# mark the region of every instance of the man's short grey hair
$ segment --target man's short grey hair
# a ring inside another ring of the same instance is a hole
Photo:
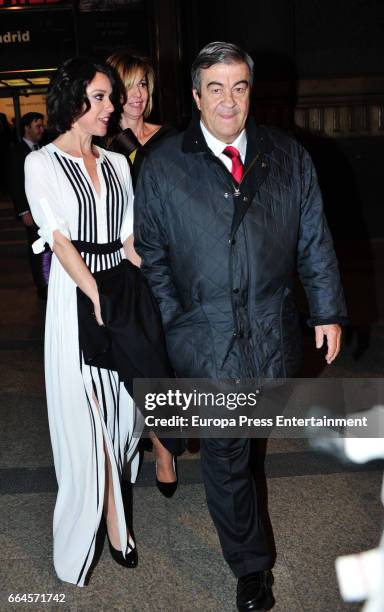
[[[191,70],[192,82],[192,86],[200,95],[201,91],[201,70],[206,69],[217,63],[227,64],[238,63],[242,62],[246,63],[249,69],[250,79],[250,86],[252,86],[253,80],[253,73],[254,63],[251,57],[242,49],[236,45],[231,43],[216,41],[208,44],[201,50],[193,62]]]

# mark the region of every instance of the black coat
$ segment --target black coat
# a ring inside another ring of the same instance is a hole
[[[121,263],[113,268],[92,273],[97,283],[100,299],[101,313],[104,325],[99,326],[94,316],[94,304],[77,286],[77,296],[79,331],[79,343],[85,363],[92,366],[114,370],[118,372],[129,393],[133,397],[133,379],[138,378],[172,378],[174,374],[167,355],[159,308],[140,270],[125,258]],[[74,246],[78,249],[85,244],[80,241],[73,241]],[[100,252],[100,245],[96,245],[93,252]]]
[[[135,246],[143,261],[142,268],[159,303],[164,323],[169,355],[178,377],[225,378],[281,377],[293,375],[300,363],[301,352],[298,316],[292,293],[293,278],[297,268],[307,295],[311,314],[310,325],[346,322],[346,310],[332,241],[323,213],[322,201],[313,164],[306,150],[298,143],[279,131],[257,126],[250,120],[247,127],[247,151],[244,176],[237,196],[232,176],[208,148],[198,123],[193,123],[185,133],[164,142],[145,162],[140,175],[135,197]]]
[[[29,204],[25,193],[24,180],[24,165],[26,157],[31,151],[27,143],[23,139],[15,145],[11,147],[10,151],[9,168],[8,177],[10,194],[15,208],[15,212],[17,216],[26,211],[31,212]]]
[[[177,134],[177,130],[173,127],[169,125],[162,125],[144,145],[141,145],[130,128],[119,131],[113,139],[110,148],[114,151],[123,154],[126,158],[129,164],[130,168],[133,186],[135,189],[142,164],[144,160],[159,144],[164,139]],[[130,158],[131,153],[136,150],[133,164]]]

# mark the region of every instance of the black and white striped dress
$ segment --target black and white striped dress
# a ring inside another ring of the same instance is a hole
[[[53,522],[54,546],[54,563],[57,574],[63,580],[82,586],[94,554],[96,533],[102,516],[105,479],[104,442],[111,461],[122,551],[126,548],[126,529],[120,484],[121,472],[128,467],[131,475],[131,480],[135,480],[138,464],[136,432],[139,418],[133,402],[115,371],[91,367],[84,364],[79,351],[76,285],[53,254],[49,283],[45,338],[45,370],[48,413],[55,468],[59,487]],[[82,158],[72,157],[51,143],[27,157],[25,169],[27,195],[41,238],[33,247],[37,253],[46,242],[52,247],[54,230],[58,230],[71,240],[100,244],[98,253],[81,252],[82,256],[91,272],[108,269],[117,265],[125,255],[118,242],[124,242],[133,230],[133,195],[131,179],[126,159],[121,155],[98,148],[97,171],[101,189],[99,197],[87,172]]]

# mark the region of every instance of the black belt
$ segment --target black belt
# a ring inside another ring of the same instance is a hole
[[[72,244],[80,254],[81,252],[99,255],[105,255],[114,253],[122,248],[122,243],[120,239],[111,242],[105,243],[95,243],[86,241],[76,240],[72,240]]]

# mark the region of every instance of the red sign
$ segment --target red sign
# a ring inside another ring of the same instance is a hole
[[[62,4],[64,0],[0,0],[0,8],[15,8],[20,7],[25,8],[29,7],[49,5],[56,4]],[[68,3],[66,0],[63,3]]]

